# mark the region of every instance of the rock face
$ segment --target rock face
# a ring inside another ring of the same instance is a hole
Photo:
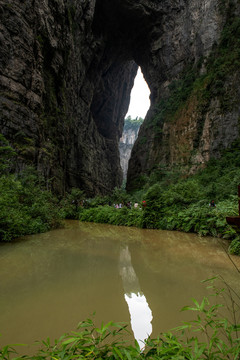
[[[34,164],[56,191],[62,193],[70,187],[79,187],[85,190],[88,195],[103,194],[121,184],[122,180],[118,147],[119,140],[122,133],[124,118],[128,108],[130,93],[137,68],[132,58],[123,50],[120,42],[110,41],[111,34],[106,34],[104,29],[98,29],[101,24],[95,2],[91,0],[79,1],[48,0],[38,1],[0,0],[0,43],[0,82],[1,86],[0,101],[0,130],[18,152],[18,172],[26,163]]]
[[[140,121],[138,125],[139,126],[134,126],[135,124],[131,126],[126,126],[126,122],[123,131],[122,138],[121,136],[119,146],[120,158],[120,162],[123,173],[123,179],[126,180],[127,176],[128,164],[133,146],[137,138],[140,126]]]
[[[165,9],[159,17],[159,24],[152,28],[151,38],[148,45],[147,60],[140,60],[143,72],[148,82],[152,96],[152,104],[133,149],[130,161],[127,182],[127,189],[131,190],[139,187],[141,177],[151,174],[156,170],[180,168],[184,172],[189,174],[204,166],[211,157],[219,157],[222,150],[230,147],[235,140],[239,139],[239,128],[240,108],[239,97],[240,89],[238,81],[240,60],[239,45],[234,45],[240,33],[239,8],[239,1],[223,1],[219,2],[207,0],[205,1],[175,1],[161,2]]]
[[[170,85],[181,78],[184,71],[189,64],[203,74],[208,72],[205,60],[219,44],[223,28],[228,18],[239,15],[239,1],[193,0],[85,0],[11,0],[0,0],[0,130],[15,149],[18,155],[17,172],[27,164],[33,164],[44,176],[48,184],[60,193],[72,187],[80,187],[89,195],[104,194],[121,184],[122,178],[118,147],[129,102],[131,88],[139,64],[150,89],[152,104],[133,150],[128,175],[128,189],[133,188],[136,178],[145,172],[150,173],[156,165],[190,164],[189,172],[212,156],[217,156],[221,147],[228,147],[238,136],[239,102],[233,101],[239,98],[238,74],[236,70],[222,80],[225,89],[231,89],[231,106],[223,113],[221,106],[221,97],[215,94],[205,107],[204,112],[199,110],[198,97],[192,94],[173,121],[157,120],[157,130],[153,120],[156,116],[159,103],[170,96]]]

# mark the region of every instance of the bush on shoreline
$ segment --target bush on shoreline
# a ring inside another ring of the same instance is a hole
[[[60,226],[61,220],[58,207],[58,200],[51,192],[46,190],[43,180],[34,168],[29,166],[25,168],[17,174],[13,174],[11,169],[15,160],[16,153],[6,140],[2,134],[0,134],[0,154],[1,158],[0,167],[0,241],[11,241],[20,236],[44,232],[56,227]]]
[[[156,177],[155,175],[145,179],[145,186],[137,192],[132,194],[127,194],[125,190],[115,190],[112,197],[108,197],[107,201],[99,198],[89,202],[88,206],[80,209],[79,214],[79,219],[83,221],[107,223],[116,225],[133,226],[144,228],[170,230],[177,230],[187,232],[193,232],[203,236],[207,235],[226,238],[224,239],[235,240],[230,246],[230,252],[234,254],[240,255],[240,239],[237,233],[226,223],[226,216],[238,216],[238,206],[237,187],[240,182],[240,172],[239,168],[240,158],[240,142],[236,141],[230,149],[224,151],[221,158],[217,160],[214,159],[210,160],[205,169],[199,171],[195,174],[188,177],[176,177],[169,172],[163,169],[156,170]],[[126,205],[129,200],[133,204],[131,209],[125,206],[121,209],[116,209],[105,204],[122,203]],[[209,203],[213,198],[217,206],[214,208],[209,207]],[[134,210],[133,205],[135,202],[139,202],[140,208]],[[142,200],[146,201],[147,206],[142,208],[141,204]]]
[[[234,241],[230,246],[231,253],[240,255],[240,244],[239,237],[236,233],[226,222],[226,216],[238,216],[238,209],[237,186],[240,182],[240,141],[236,141],[230,149],[224,151],[221,158],[217,160],[211,159],[205,168],[197,173],[186,178],[182,175],[174,176],[174,171],[170,172],[162,168],[156,169],[154,174],[145,179],[144,187],[131,194],[122,189],[115,189],[109,196],[86,199],[83,191],[79,189],[74,189],[61,200],[57,199],[51,192],[46,190],[44,182],[33,168],[28,167],[19,174],[11,174],[11,165],[15,155],[14,151],[8,144],[4,138],[0,137],[2,161],[0,165],[0,241],[10,241],[15,238],[24,235],[47,231],[61,225],[61,219],[69,218],[92,222],[153,229],[174,230],[197,233],[203,236],[207,235],[221,237]],[[209,203],[214,198],[217,208],[210,208]],[[113,204],[125,204],[121,209],[114,208]],[[146,207],[142,206],[142,200],[146,201]],[[136,201],[140,206],[134,208]],[[179,173],[179,169],[175,170]]]
[[[34,169],[28,167],[20,176],[10,175],[6,176],[4,175],[0,177],[0,241],[10,241],[17,237],[29,234],[33,234],[47,231],[53,228],[60,226],[61,221],[57,204],[57,199],[48,191],[44,190]]]

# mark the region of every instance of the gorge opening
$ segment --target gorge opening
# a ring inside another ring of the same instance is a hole
[[[145,117],[150,106],[150,91],[147,83],[145,80],[140,67],[138,67],[138,71],[134,80],[134,85],[131,91],[129,108],[127,113],[125,117],[124,126],[122,136],[120,139],[119,147],[121,167],[123,171],[123,180],[126,180],[128,167],[128,162],[130,158],[132,148],[137,138],[140,127]]]

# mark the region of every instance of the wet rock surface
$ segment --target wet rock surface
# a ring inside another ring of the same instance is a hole
[[[153,130],[148,128],[148,121],[154,113],[154,107],[168,92],[168,85],[178,77],[188,63],[197,63],[201,57],[207,56],[218,41],[226,16],[220,12],[218,2],[211,0],[194,0],[190,2],[186,0],[141,0],[137,2],[132,0],[45,0],[41,1],[29,0],[17,1],[0,0],[0,130],[10,142],[17,152],[18,158],[16,171],[20,171],[26,164],[33,164],[44,176],[56,192],[61,193],[72,187],[79,187],[85,191],[87,195],[105,194],[115,187],[121,185],[122,177],[118,147],[128,106],[134,78],[139,64],[150,89],[152,105],[133,151],[128,177],[128,182],[145,171],[150,171],[152,164],[160,162],[170,163],[178,162],[182,152],[177,152],[175,146],[187,132],[190,151],[199,122],[203,122],[201,139],[196,156],[206,161],[219,146],[227,129],[232,128],[224,139],[225,146],[229,145],[235,137],[239,109],[236,108],[225,116],[217,114],[214,101],[205,119],[199,119],[197,110],[185,117],[183,122],[179,121],[179,128],[167,124],[163,126],[163,136],[160,142],[153,141],[154,135]],[[139,145],[147,138],[144,149]],[[218,131],[210,131],[214,125]]]

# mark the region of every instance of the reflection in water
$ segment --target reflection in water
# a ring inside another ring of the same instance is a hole
[[[144,341],[152,332],[152,326],[151,322],[153,318],[152,316],[152,312],[144,295],[141,291],[138,279],[131,262],[131,255],[129,251],[128,246],[121,249],[120,254],[119,270],[122,278],[125,295],[124,296],[129,308],[131,324],[135,339],[136,339],[141,347]]]
[[[153,338],[185,321],[192,320],[192,314],[178,311],[194,297],[199,301],[207,295],[205,286],[200,281],[220,274],[236,292],[240,294],[239,274],[233,266],[221,245],[225,241],[213,238],[203,238],[193,234],[144,229],[140,229],[88,223],[81,223],[77,221],[66,221],[67,227],[63,229],[57,229],[47,233],[24,237],[21,241],[0,244],[0,334],[0,346],[13,343],[32,343],[36,340],[43,339],[49,336],[52,340],[67,332],[75,329],[78,322],[91,317],[95,312],[94,323],[98,328],[102,322],[129,322],[129,311],[131,315],[131,323],[135,337],[141,341],[150,334]],[[240,269],[240,257],[232,257]],[[150,311],[148,302],[152,306]],[[138,330],[143,332],[139,335]]]

